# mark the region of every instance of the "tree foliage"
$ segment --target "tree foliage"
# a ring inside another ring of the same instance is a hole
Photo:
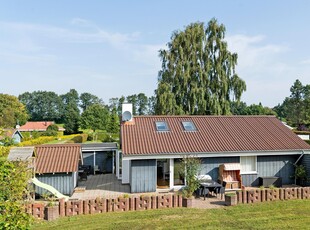
[[[28,115],[24,105],[19,101],[17,97],[11,95],[5,94],[0,94],[0,127],[7,128],[12,128],[16,126],[18,124],[25,124],[28,118]]]
[[[100,104],[93,104],[95,105],[91,105],[82,113],[81,118],[81,127],[85,129],[91,129],[95,132],[97,130],[107,130],[109,122],[109,113],[108,109],[104,106]]]
[[[0,158],[0,222],[0,229],[29,229],[30,225],[32,219],[30,215],[26,213],[23,204],[23,200],[26,193],[27,195],[27,183],[30,175],[25,162],[18,161],[16,162],[11,162],[4,160]]]
[[[62,99],[64,107],[64,117],[63,119],[65,131],[66,134],[71,134],[78,133],[79,128],[80,116],[80,112],[78,107],[79,101],[79,97],[78,92],[74,89],[70,89],[70,91],[69,92],[65,94],[60,96]]]
[[[277,114],[274,110],[268,107],[264,106],[260,103],[258,105],[256,104],[252,104],[249,106],[247,106],[245,102],[239,102],[241,103],[233,102],[231,104],[231,113],[234,115],[272,115],[276,116]]]
[[[156,103],[155,112],[158,114],[230,114],[230,102],[234,100],[240,101],[242,93],[246,90],[246,84],[235,72],[235,67],[237,64],[237,54],[228,51],[227,43],[224,41],[225,35],[225,28],[223,24],[218,24],[217,19],[211,19],[206,29],[203,23],[193,23],[186,27],[184,31],[175,31],[172,36],[171,40],[168,44],[168,50],[160,50],[160,57],[162,61],[162,70],[159,72],[158,85],[156,92]]]
[[[55,92],[47,91],[35,91],[31,93],[27,92],[26,92],[20,95],[19,94],[19,99],[26,107],[32,121],[60,121],[62,117],[62,108],[63,110],[61,99]]]
[[[306,126],[310,127],[310,85],[304,85],[297,79],[291,87],[290,90],[291,93],[290,96],[285,98],[282,104],[277,105],[274,109],[277,113],[280,118],[285,120],[289,125],[297,127],[298,130],[303,130]]]
[[[80,106],[83,112],[84,111],[88,108],[86,107],[88,107],[95,104],[103,104],[102,100],[100,99],[96,96],[86,92],[87,93],[82,93],[80,96]]]

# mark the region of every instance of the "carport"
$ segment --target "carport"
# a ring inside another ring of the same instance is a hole
[[[117,143],[93,143],[89,144],[82,144],[82,149],[83,165],[85,166],[89,166],[91,167],[91,171],[93,174],[104,173],[111,173],[115,174],[116,168],[116,163],[115,159],[118,153],[118,150]]]

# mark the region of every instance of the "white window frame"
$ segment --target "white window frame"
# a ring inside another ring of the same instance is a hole
[[[240,174],[255,174],[259,173],[257,171],[257,156],[240,156],[240,163],[241,169]],[[242,165],[242,159],[249,158],[249,157],[252,158],[254,158],[255,164],[255,169],[251,171],[243,171],[242,168],[243,163]]]
[[[197,129],[193,122],[191,121],[182,121],[182,123],[184,131],[193,132],[193,131],[197,131]],[[190,129],[187,129],[188,128]]]
[[[155,121],[156,130],[159,132],[165,132],[170,131],[169,127],[166,121]],[[158,127],[160,127],[165,127],[162,129]]]

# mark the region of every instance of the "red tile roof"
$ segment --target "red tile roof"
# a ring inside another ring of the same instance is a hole
[[[78,167],[79,161],[81,157],[81,144],[55,144],[53,145],[46,145],[36,146],[35,150],[36,160],[36,173],[59,173],[74,172],[78,171]]]
[[[54,124],[54,122],[52,121],[37,121],[35,122],[28,122],[24,125],[19,128],[19,131],[46,131],[47,127],[50,125]],[[61,127],[59,127],[59,131],[64,131],[65,129]]]
[[[134,123],[122,123],[121,128],[121,136],[122,150],[124,155],[184,153],[232,152],[249,151],[265,151],[310,150],[310,146],[285,126],[275,116],[139,116],[134,118]],[[155,121],[166,121],[171,131],[156,131]],[[196,127],[198,131],[184,131],[181,121],[192,121]]]

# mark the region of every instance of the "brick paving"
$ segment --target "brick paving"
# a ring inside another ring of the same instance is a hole
[[[98,175],[89,175],[87,180],[79,181],[78,186],[73,194],[69,199],[94,199],[98,197],[110,198],[114,198],[122,196],[127,193],[130,196],[139,196],[142,194],[130,194],[130,185],[123,185],[120,180],[118,180],[114,174],[100,174]],[[223,198],[222,200],[219,195],[217,198],[216,196],[209,195],[205,201],[203,197],[193,199],[193,208],[203,208],[201,209],[219,208],[226,206]],[[146,195],[159,194],[166,194],[169,192],[162,193],[161,191],[156,193],[146,193]]]

